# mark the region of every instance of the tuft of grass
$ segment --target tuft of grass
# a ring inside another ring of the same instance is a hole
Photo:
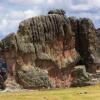
[[[95,85],[97,86],[83,87],[74,88],[58,89],[45,90],[35,91],[31,91],[15,92],[4,92],[6,93],[2,92],[0,94],[0,100],[100,100],[100,85]]]

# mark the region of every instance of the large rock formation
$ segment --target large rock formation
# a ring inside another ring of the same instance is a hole
[[[94,26],[90,19],[83,18],[81,19],[76,19],[72,17],[67,18],[64,14],[66,13],[62,10],[55,10],[53,11],[49,11],[48,15],[46,16],[42,16],[30,18],[21,22],[19,26],[19,28],[17,34],[11,34],[1,41],[0,45],[1,49],[0,53],[0,57],[5,58],[9,68],[9,77],[12,77],[17,80],[18,83],[22,85],[25,88],[35,88],[35,82],[38,81],[43,81],[38,85],[41,87],[50,87],[51,85],[54,87],[70,86],[72,81],[73,77],[70,75],[73,69],[76,65],[82,64],[86,65],[87,69],[92,72],[94,70],[95,72],[95,36],[96,34]],[[34,71],[38,66],[39,73],[36,69],[36,74]],[[24,82],[22,82],[22,77],[24,77]],[[33,75],[35,74],[39,76],[38,77]],[[33,78],[37,77],[36,81]],[[26,72],[22,71],[24,70],[28,70]],[[45,70],[46,74],[43,74]],[[25,85],[26,83],[30,85]],[[21,74],[17,74],[20,73],[21,71]],[[19,79],[21,82],[18,81]],[[29,74],[32,73],[32,75]]]

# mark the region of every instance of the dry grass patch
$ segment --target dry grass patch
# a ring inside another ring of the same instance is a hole
[[[0,93],[0,100],[100,100],[100,85],[96,85],[98,86],[85,87],[79,88],[75,88],[59,89],[48,90],[32,91],[16,92],[8,92]]]

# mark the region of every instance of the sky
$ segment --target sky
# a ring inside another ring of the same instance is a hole
[[[4,38],[4,37],[10,33],[15,32],[15,33],[17,32],[19,23],[23,20],[27,18],[29,18],[35,16],[42,15],[46,15],[49,10],[54,9],[62,9],[66,11],[66,15],[69,16],[74,16],[78,18],[83,17],[87,17],[92,19],[94,24],[96,28],[100,27],[100,0],[0,0],[0,39]]]

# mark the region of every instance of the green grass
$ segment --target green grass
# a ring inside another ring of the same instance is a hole
[[[46,90],[36,91],[32,91],[16,92],[10,92],[0,93],[0,100],[100,100],[100,85],[96,85],[98,86],[85,87],[79,88],[72,88],[62,89]]]

